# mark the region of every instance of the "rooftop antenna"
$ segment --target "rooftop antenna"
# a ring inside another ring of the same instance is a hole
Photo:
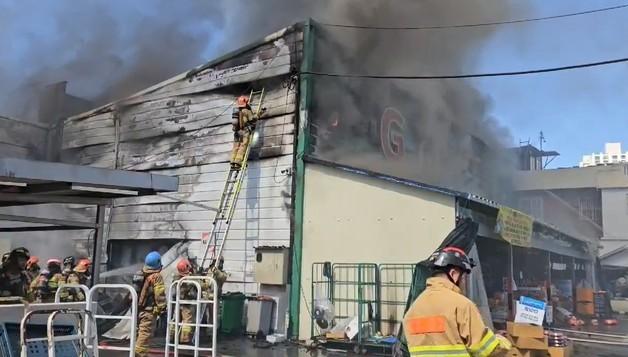
[[[554,152],[549,152],[547,153],[543,152],[543,144],[547,142],[546,138],[544,135],[543,131],[539,131],[539,150],[541,151],[542,159],[540,160],[543,160],[543,156],[546,160],[542,162],[541,169],[542,170],[546,168],[556,157],[559,154]],[[554,153],[556,155],[550,155]]]

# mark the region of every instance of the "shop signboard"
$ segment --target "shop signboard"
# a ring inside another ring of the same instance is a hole
[[[515,323],[528,323],[536,325],[541,326],[545,317],[546,311],[546,304],[544,301],[538,300],[528,297],[522,296],[517,302],[516,306]]]
[[[532,217],[514,209],[502,206],[499,210],[497,218],[497,231],[503,239],[513,245],[527,248],[531,246],[532,233],[534,221]]]

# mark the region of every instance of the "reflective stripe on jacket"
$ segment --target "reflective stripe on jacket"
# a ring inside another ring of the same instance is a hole
[[[404,317],[403,328],[411,356],[449,356],[456,357],[460,356],[487,357],[497,350],[499,342],[493,332],[485,326],[479,311],[473,302],[464,296],[459,288],[445,277],[432,277],[427,280],[427,288],[414,302]]]

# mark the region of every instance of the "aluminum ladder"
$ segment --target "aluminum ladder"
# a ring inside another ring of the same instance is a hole
[[[56,342],[78,342],[76,353],[77,356],[83,356],[98,357],[98,349],[93,346],[98,346],[98,342],[96,322],[92,313],[84,307],[80,309],[66,308],[62,308],[61,304],[49,304],[51,309],[35,310],[29,311],[25,314],[20,323],[20,357],[27,357],[30,355],[29,344],[40,342],[47,343],[47,356],[56,357]],[[78,333],[60,336],[55,336],[54,329],[54,320],[59,315],[76,315]],[[47,324],[46,337],[34,338],[28,338],[27,327],[30,320],[33,315],[48,315]]]
[[[193,352],[195,357],[201,356],[200,352],[210,352],[212,357],[217,357],[217,337],[218,315],[218,293],[213,293],[211,300],[206,294],[210,292],[204,290],[200,284],[205,281],[212,292],[217,292],[218,286],[216,281],[212,278],[208,276],[186,276],[170,284],[168,291],[167,323],[165,356],[171,356],[172,350],[174,357],[178,357],[180,352]],[[180,331],[185,325],[194,328],[194,333],[191,343],[180,343]],[[193,312],[194,318],[192,322],[182,322],[180,314],[182,304],[184,306],[192,306],[195,308]],[[196,291],[196,298],[191,300],[185,300],[181,298],[181,286],[186,285],[192,285]],[[200,340],[200,332],[201,328],[207,328],[211,330],[211,342],[210,346],[201,346]],[[212,312],[212,319],[206,323],[202,323],[203,316],[206,308],[210,308]],[[169,341],[172,334],[173,342]]]
[[[129,357],[133,357],[135,354],[135,348],[137,335],[138,299],[138,295],[134,287],[126,284],[97,284],[92,286],[86,298],[87,310],[92,311],[93,318],[96,322],[99,320],[117,320],[119,321],[126,320],[130,321],[130,328],[129,343],[128,347],[97,345],[98,350],[112,351],[127,352]],[[128,292],[131,299],[130,316],[124,315],[103,315],[97,314],[97,302],[95,299],[96,291],[111,290],[124,291]],[[89,345],[87,347],[91,348],[93,346]]]
[[[213,263],[217,266],[223,250],[230,228],[246,171],[248,164],[248,160],[251,148],[257,131],[253,130],[240,168],[238,169],[230,168],[225,183],[218,208],[212,224],[212,229],[204,249],[203,255],[199,267],[203,268],[211,246],[213,245],[214,249],[212,253]],[[258,118],[264,110],[262,106],[266,89],[263,88],[259,91],[251,91],[249,95],[249,102],[253,111],[254,115]],[[215,246],[219,247],[217,253]]]

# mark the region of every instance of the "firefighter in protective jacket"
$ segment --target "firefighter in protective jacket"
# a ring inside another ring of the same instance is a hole
[[[161,275],[161,256],[158,252],[154,251],[147,254],[140,278],[134,277],[134,282],[139,287],[138,308],[139,313],[138,320],[138,333],[136,341],[135,355],[140,357],[147,356],[149,351],[149,341],[152,336],[155,323],[157,319],[166,308],[166,298],[164,281]]]
[[[216,281],[217,287],[217,293],[219,297],[222,291],[222,287],[228,278],[228,274],[223,270],[224,264],[224,258],[221,256],[216,263],[215,257],[212,261],[209,268],[208,275]],[[214,295],[213,287],[209,287],[209,300],[213,299],[213,293]]]
[[[182,258],[176,265],[177,270],[173,275],[173,281],[176,281],[186,276],[191,275],[193,270],[192,265],[188,259]],[[190,301],[196,300],[198,292],[194,284],[182,283],[180,286],[180,299]],[[193,318],[195,311],[193,305],[181,304],[180,307],[180,323],[190,324],[193,322]],[[193,332],[192,326],[184,325],[179,327],[175,326],[170,330],[173,331],[180,330],[179,342],[185,344],[191,343]],[[202,291],[207,291],[207,284],[203,281],[198,281]],[[173,337],[174,335],[169,336]]]
[[[411,356],[464,356],[483,357],[504,355],[511,346],[508,340],[487,328],[478,309],[473,302],[464,296],[459,286],[464,278],[464,274],[469,274],[474,264],[461,249],[454,247],[447,247],[431,255],[430,261],[433,272],[432,277],[427,280],[427,287],[412,304],[404,317],[403,324],[403,329]]]
[[[54,302],[56,293],[60,286],[66,283],[65,277],[62,273],[61,261],[58,259],[49,259],[47,262],[47,269],[41,272],[37,280],[37,281],[34,285],[36,292],[36,302],[49,303]],[[67,301],[68,295],[67,289],[63,289],[60,293],[60,301]]]
[[[39,265],[39,258],[36,256],[31,256],[28,260],[25,267],[26,273],[28,274],[31,281],[36,279],[39,274],[41,270],[40,266]]]
[[[30,283],[30,279],[25,270],[26,264],[31,255],[28,250],[24,248],[16,248],[9,253],[9,255],[0,269],[0,297],[8,297],[10,296],[27,298]]]
[[[237,98],[237,104],[238,108],[233,110],[232,119],[232,129],[234,132],[234,139],[233,148],[231,156],[231,167],[234,169],[240,169],[248,146],[251,140],[251,136],[255,128],[255,124],[258,119],[251,109],[248,96],[241,96]]]
[[[67,281],[68,284],[81,285],[89,285],[89,269],[91,265],[91,261],[88,259],[80,259],[71,272],[68,274]],[[79,288],[69,288],[69,294],[68,301],[85,301],[85,296],[83,291]]]

